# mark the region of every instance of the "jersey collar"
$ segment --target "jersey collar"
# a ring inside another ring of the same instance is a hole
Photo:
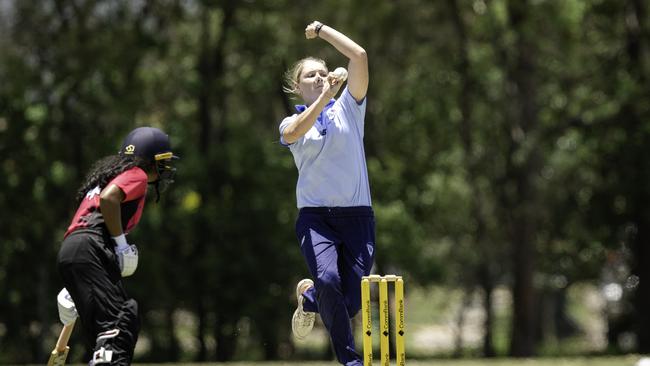
[[[303,111],[307,109],[308,106],[306,105],[295,105],[295,109],[299,112],[297,113],[302,113]],[[335,103],[335,99],[331,99],[325,107],[324,110],[330,107]]]

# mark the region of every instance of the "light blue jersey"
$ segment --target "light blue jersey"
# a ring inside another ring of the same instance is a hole
[[[298,208],[309,207],[338,207],[371,206],[370,190],[363,143],[365,118],[366,99],[359,105],[346,87],[338,100],[333,100],[326,106],[314,125],[303,137],[288,146],[292,152],[299,174],[296,190]],[[298,113],[284,119],[279,126],[282,144],[287,145],[282,137],[283,130],[298,117]],[[300,113],[305,110],[306,106],[295,106]]]

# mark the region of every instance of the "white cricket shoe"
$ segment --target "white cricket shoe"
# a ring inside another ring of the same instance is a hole
[[[303,279],[297,284],[296,289],[297,307],[292,318],[292,331],[295,338],[299,340],[302,340],[312,331],[315,320],[315,313],[311,312],[305,312],[303,309],[304,298],[301,293],[314,286],[314,282],[310,279]]]

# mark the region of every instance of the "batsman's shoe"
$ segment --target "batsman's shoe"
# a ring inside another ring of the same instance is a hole
[[[305,312],[303,309],[304,298],[301,293],[314,286],[312,279],[303,279],[297,284],[296,289],[297,307],[292,318],[292,331],[295,338],[302,341],[313,329],[316,314],[312,312]]]
[[[119,329],[114,329],[97,334],[98,335],[95,348],[97,350],[93,353],[93,357],[89,363],[89,366],[93,366],[103,364],[110,364],[115,361],[116,355],[114,355],[115,352],[113,346],[116,340],[115,338],[119,335],[120,332]]]

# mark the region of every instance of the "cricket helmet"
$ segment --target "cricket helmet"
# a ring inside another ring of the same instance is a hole
[[[124,156],[139,156],[148,160],[158,161],[177,158],[172,151],[169,136],[159,129],[152,127],[138,127],[129,133],[124,140],[119,153]]]
[[[159,177],[155,183],[157,190],[164,191],[173,181],[176,169],[172,165],[172,160],[178,159],[178,156],[174,155],[172,151],[169,136],[159,129],[152,127],[138,127],[130,132],[124,140],[119,152],[120,156],[137,156],[155,163]]]

